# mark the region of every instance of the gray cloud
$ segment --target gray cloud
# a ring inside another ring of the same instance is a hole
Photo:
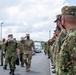
[[[39,40],[47,40],[48,38],[48,33],[50,29],[51,31],[52,35],[56,25],[52,22],[54,21],[56,17],[55,16],[59,13],[61,8],[65,3],[64,4],[65,0],[0,0],[0,21],[4,22],[3,27],[3,34],[6,34],[2,36],[4,37],[9,33],[13,33],[16,38],[18,39],[20,38],[16,36],[18,35],[22,36],[26,33],[29,33],[34,36],[30,36],[34,39]],[[39,34],[42,37],[38,37]]]

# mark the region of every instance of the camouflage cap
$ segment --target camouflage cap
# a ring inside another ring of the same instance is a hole
[[[29,36],[29,34],[26,34],[26,36]]]
[[[60,14],[56,16],[56,20],[53,22],[57,22],[58,20],[61,21],[61,19],[62,15]]]
[[[64,6],[61,11],[62,13],[62,15],[72,15],[76,16],[76,6]]]
[[[9,34],[8,37],[13,36],[12,34]]]

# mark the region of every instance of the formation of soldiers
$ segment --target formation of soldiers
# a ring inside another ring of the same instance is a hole
[[[57,19],[53,22],[55,22],[57,26],[55,31],[54,32],[54,36],[44,44],[44,50],[45,54],[48,54],[48,58],[50,58],[52,62],[52,68],[55,68],[55,71],[52,72],[55,72],[56,75],[76,75],[76,6],[64,6],[61,10],[61,14],[57,15]]]
[[[14,73],[16,68],[16,64],[19,65],[19,56],[20,58],[21,65],[23,68],[25,63],[26,67],[25,67],[27,72],[31,71],[30,70],[31,65],[32,53],[32,49],[35,50],[35,48],[33,40],[30,39],[30,35],[28,34],[27,33],[25,37],[21,37],[21,40],[18,42],[17,42],[15,37],[14,39],[12,34],[10,34],[9,36],[8,34],[8,39],[7,40],[3,39],[3,42],[1,46],[1,66],[3,66],[3,53],[4,51],[5,62],[4,60],[4,65],[3,69],[7,70],[5,69],[7,69],[7,65],[9,64],[9,68],[10,70],[9,74],[14,75],[16,74]]]
[[[45,54],[48,54],[48,58],[50,58],[52,62],[53,67],[51,68],[55,68],[55,71],[56,75],[76,75],[76,6],[64,6],[61,10],[61,14],[57,15],[57,19],[53,22],[55,22],[57,26],[55,31],[54,32],[54,36],[44,44],[44,50]],[[19,43],[17,43],[16,39],[12,37],[14,36],[11,33],[9,36],[8,34],[8,38],[7,40],[3,39],[3,42],[1,48],[2,48],[1,51],[2,49],[1,53],[5,52],[4,53],[5,61],[4,61],[5,63],[3,69],[7,69],[7,64],[9,64],[10,72],[8,72],[12,75],[14,75],[14,72],[16,68],[15,63],[17,62],[15,62],[18,56],[18,52],[20,56],[21,66],[24,67],[24,62],[26,66],[26,71],[30,71],[31,62],[32,56],[32,47],[34,51],[35,49],[35,48],[33,40],[30,39],[30,35],[28,34],[27,33],[26,37],[21,37],[21,39]],[[3,60],[1,62],[1,67],[3,64]],[[4,58],[0,58],[2,59]]]

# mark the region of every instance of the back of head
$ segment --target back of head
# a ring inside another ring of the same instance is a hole
[[[64,16],[67,22],[71,24],[76,24],[76,6],[64,6],[61,11],[62,13],[61,12],[63,18],[63,16]]]
[[[62,11],[62,15],[71,15],[76,16],[76,6],[64,6],[61,11]]]

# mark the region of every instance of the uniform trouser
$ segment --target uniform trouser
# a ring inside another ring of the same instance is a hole
[[[10,70],[15,70],[15,60],[16,60],[14,56],[9,56],[11,57],[8,57],[9,66]]]
[[[31,54],[24,54],[24,61],[27,68],[30,68],[32,56],[32,52]]]
[[[8,63],[8,59],[5,53],[5,59],[4,64],[7,65]]]
[[[45,48],[44,53],[47,54],[47,49],[46,50]]]
[[[48,51],[48,56],[51,57],[50,50],[49,48]]]
[[[23,53],[20,53],[20,60],[21,64],[24,64],[23,55]]]

